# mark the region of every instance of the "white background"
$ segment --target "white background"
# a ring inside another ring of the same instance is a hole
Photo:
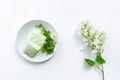
[[[101,80],[99,72],[86,66],[83,61],[84,57],[84,53],[80,52],[80,47],[82,46],[79,41],[76,37],[76,31],[80,28],[79,23],[87,19],[91,22],[94,26],[99,28],[107,33],[107,41],[105,46],[105,50],[103,55],[106,59],[106,64],[104,65],[105,71],[105,80],[119,80],[120,74],[120,20],[120,0],[0,0],[0,54],[0,80]],[[15,47],[15,43],[16,35],[21,26],[25,23],[31,20],[36,20],[34,19],[38,19],[47,21],[52,24],[57,31],[59,35],[59,48],[56,54],[52,59],[47,62],[39,64],[37,64],[31,63],[22,58],[16,50]]]

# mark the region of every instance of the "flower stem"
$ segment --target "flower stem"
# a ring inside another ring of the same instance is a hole
[[[104,80],[104,68],[102,64],[102,80]]]
[[[102,80],[104,80],[104,68],[102,64],[100,69],[100,66],[96,67],[98,68],[98,71],[99,69],[102,75]]]

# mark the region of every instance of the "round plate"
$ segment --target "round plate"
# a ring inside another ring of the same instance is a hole
[[[57,38],[57,33],[55,29],[54,29],[52,25],[49,24],[49,23],[42,20],[33,20],[31,21],[30,21],[24,24],[20,29],[17,34],[16,43],[17,50],[18,50],[21,55],[22,56],[29,61],[34,62],[43,62],[48,60],[55,54],[57,43],[56,44],[55,48],[54,53],[47,55],[47,54],[40,51],[38,53],[35,57],[32,58],[25,54],[24,51],[25,48],[28,42],[28,40],[30,36],[33,31],[33,30],[38,29],[34,26],[37,24],[43,24],[46,29],[50,31],[52,31],[50,32],[56,36],[56,40]]]

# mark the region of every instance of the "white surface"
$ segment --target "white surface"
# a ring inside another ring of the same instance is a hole
[[[23,57],[27,60],[31,62],[43,62],[48,60],[53,57],[56,51],[56,47],[59,46],[57,44],[59,43],[56,43],[55,50],[54,48],[54,53],[48,55],[45,53],[41,52],[41,50],[36,54],[37,55],[32,58],[25,54],[24,49],[25,51],[25,48],[27,45],[30,37],[33,32],[33,31],[37,30],[40,31],[40,29],[36,28],[35,25],[40,24],[42,24],[45,28],[46,29],[50,31],[51,31],[51,35],[55,35],[56,37],[56,41],[58,36],[56,30],[54,28],[54,26],[53,26],[49,23],[45,21],[41,20],[32,20],[28,22],[23,25],[18,32],[16,38],[16,45],[15,43],[16,47],[17,51],[18,49],[18,53],[20,53],[22,57]]]
[[[105,80],[119,80],[120,68],[119,70],[120,62],[120,22],[119,24],[120,16],[120,0],[67,0],[0,0],[0,37],[1,35],[0,44],[0,48],[1,52],[0,57],[0,80],[89,80],[101,80],[100,77],[100,73],[96,71],[90,69],[85,66],[83,62],[84,57],[84,53],[80,53],[80,47],[81,47],[80,43],[76,37],[76,29],[78,29],[80,22],[84,20],[84,19],[88,19],[92,22],[91,23],[103,30],[107,32],[108,39],[106,44],[105,47],[104,57],[106,58],[106,62],[108,62],[104,65],[105,69]],[[59,43],[59,49],[56,54],[50,61],[40,64],[34,64],[27,61],[20,57],[18,53],[15,49],[15,41],[17,32],[24,23],[31,20],[35,20],[33,19],[41,19],[47,21],[53,25],[58,32],[60,40]]]

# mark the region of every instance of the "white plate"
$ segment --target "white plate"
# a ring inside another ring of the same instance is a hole
[[[31,21],[30,21],[24,24],[20,29],[17,34],[16,43],[17,50],[18,50],[21,55],[22,56],[29,61],[34,62],[41,62],[49,60],[55,53],[56,49],[56,48],[55,46],[55,50],[53,54],[47,55],[47,54],[40,51],[38,53],[35,57],[32,58],[25,54],[24,51],[25,48],[28,42],[28,40],[30,36],[33,31],[33,30],[38,29],[34,26],[37,24],[41,24],[40,23],[44,25],[45,28],[51,31],[51,33],[55,35],[57,40],[57,33],[55,29],[54,29],[52,25],[49,24],[49,23],[42,20],[33,20]],[[57,47],[57,42],[56,45]]]

